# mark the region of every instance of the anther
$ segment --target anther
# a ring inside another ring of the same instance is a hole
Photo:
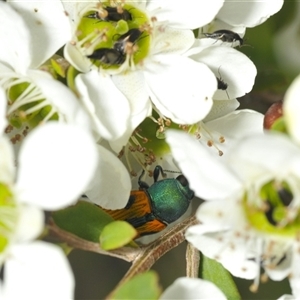
[[[8,125],[5,129],[5,133],[8,134],[9,133],[14,129],[12,125]]]
[[[261,282],[264,283],[268,282],[269,280],[269,278],[267,274],[265,273],[261,275]]]
[[[225,138],[222,136],[219,137],[219,142],[222,143],[226,142],[225,141]]]
[[[252,293],[256,293],[258,290],[258,285],[257,285],[253,283],[249,288],[249,289]]]
[[[133,170],[130,171],[131,176],[136,177],[137,175],[137,173]]]
[[[215,135],[217,134],[219,135],[218,140],[218,142],[223,143],[225,142],[225,140],[224,136],[220,135],[219,134],[219,133],[211,131],[207,128],[203,122],[199,122],[198,124],[193,124],[195,125],[190,126],[188,131],[193,133],[197,140],[198,139],[203,138],[204,140],[206,139],[208,148],[209,147],[213,147],[218,151],[218,155],[221,156],[224,154],[223,151],[221,151],[215,143],[216,140],[213,134]],[[195,131],[195,126],[197,126],[196,129]]]

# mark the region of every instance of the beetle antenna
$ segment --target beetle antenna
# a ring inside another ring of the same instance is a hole
[[[174,173],[181,174],[183,173],[179,171],[169,170],[164,170],[164,172],[170,173]]]

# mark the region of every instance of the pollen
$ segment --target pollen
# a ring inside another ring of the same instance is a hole
[[[116,1],[101,3],[91,3],[86,5],[80,13],[81,18],[78,24],[73,45],[85,57],[91,60],[92,68],[102,69],[111,74],[125,73],[129,70],[135,70],[136,66],[142,66],[144,58],[147,56],[150,48],[151,38],[153,30],[153,22],[149,19],[145,13],[131,3]]]

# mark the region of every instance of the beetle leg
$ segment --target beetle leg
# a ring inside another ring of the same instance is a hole
[[[147,222],[155,220],[155,218],[153,214],[152,213],[148,213],[141,217],[135,217],[128,219],[124,220],[129,223],[134,227],[137,228],[147,223]]]
[[[166,173],[164,173],[163,168],[159,165],[157,165],[154,170],[153,174],[154,180],[154,182],[157,182],[160,172],[163,178],[166,177]]]

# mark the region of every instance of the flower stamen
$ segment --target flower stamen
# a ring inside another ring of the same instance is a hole
[[[219,133],[215,131],[209,130],[206,125],[202,122],[200,122],[196,124],[189,127],[188,131],[189,133],[193,133],[197,140],[203,139],[206,140],[207,146],[215,148],[218,152],[219,156],[223,156],[223,151],[219,149],[219,147],[215,144],[218,143],[224,143],[225,141],[225,137]]]

